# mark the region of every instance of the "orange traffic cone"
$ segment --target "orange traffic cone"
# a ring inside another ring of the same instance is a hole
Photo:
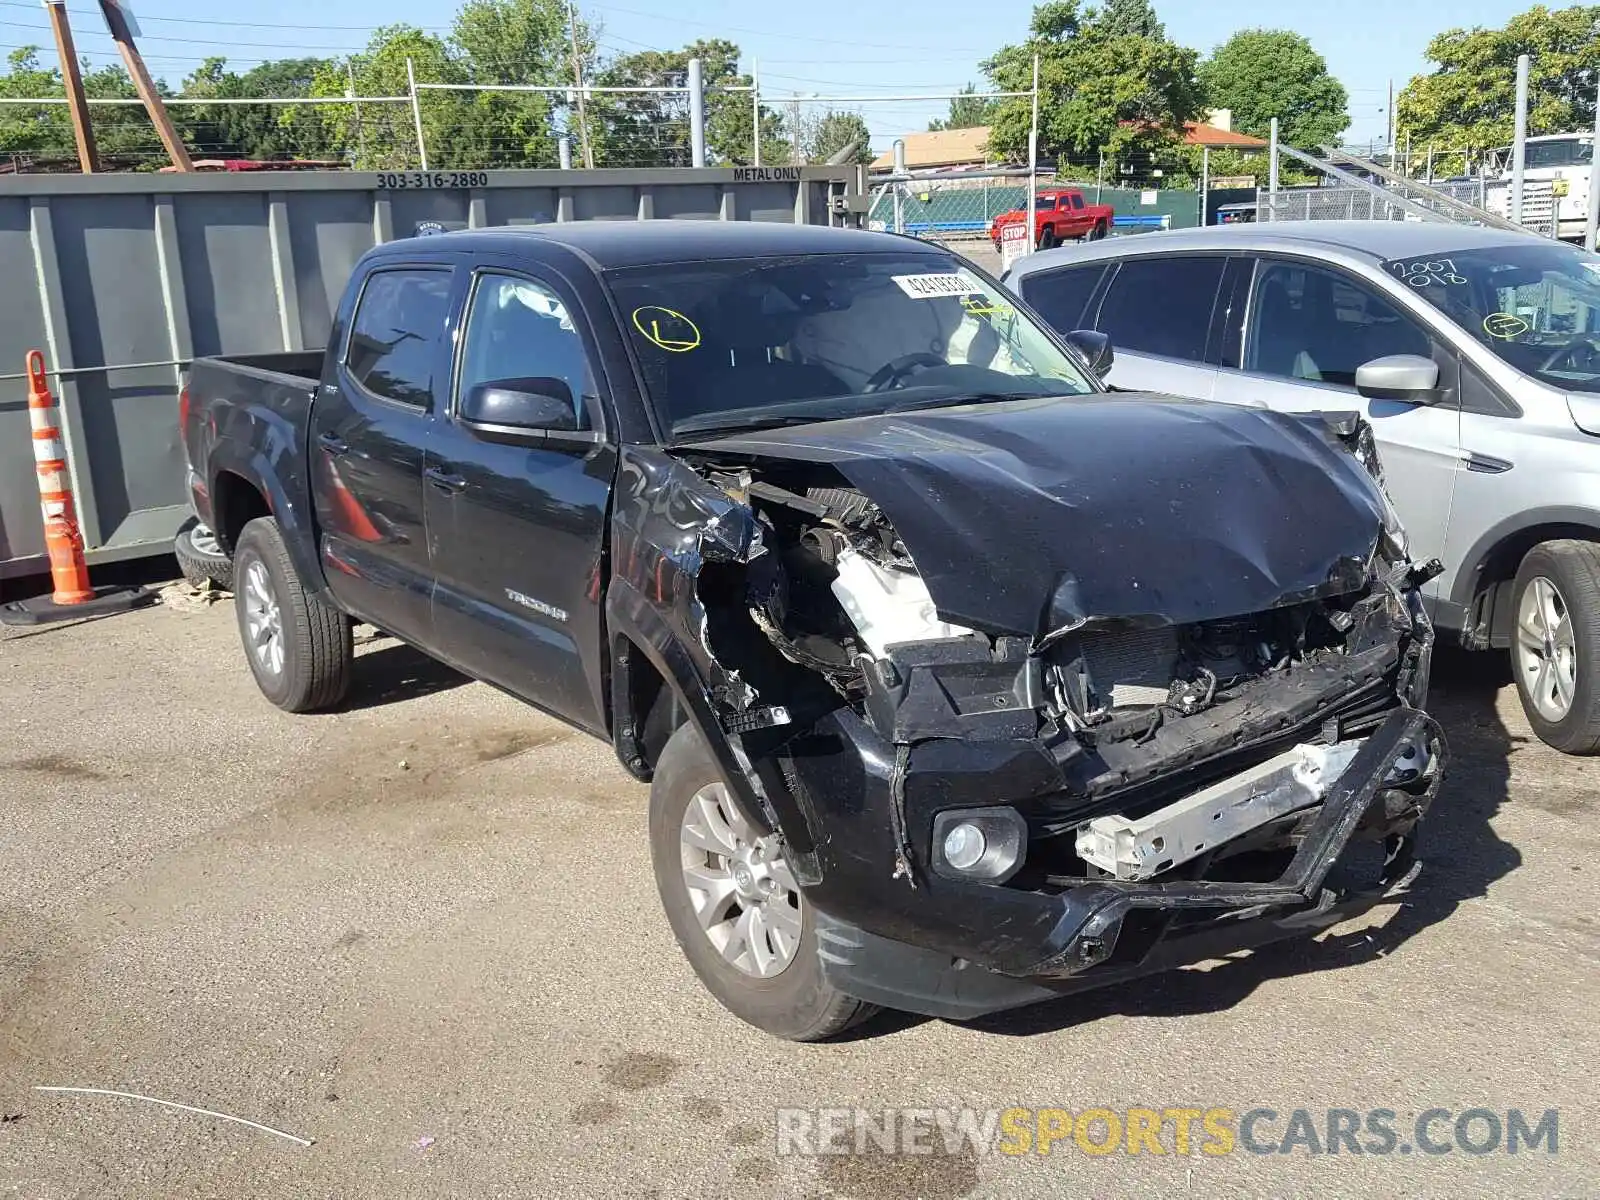
[[[43,353],[36,349],[27,352],[27,373],[30,387],[28,406],[46,543],[54,591],[48,600],[28,601],[0,606],[0,624],[25,625],[124,611],[155,599],[142,588],[96,590],[90,585],[82,536],[78,526],[63,437],[57,420],[55,400],[49,389]]]

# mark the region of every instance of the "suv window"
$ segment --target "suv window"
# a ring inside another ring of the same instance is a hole
[[[1219,256],[1171,256],[1131,259],[1121,262],[1101,304],[1096,329],[1108,335],[1113,347],[1190,361],[1204,360],[1212,314],[1226,259]]]
[[[450,270],[415,268],[373,272],[362,289],[345,355],[345,366],[362,388],[378,397],[417,407],[429,406],[438,345],[449,311]]]
[[[1245,369],[1280,377],[1352,386],[1358,366],[1377,357],[1398,354],[1431,355],[1433,346],[1425,330],[1376,293],[1342,273],[1300,263],[1264,261],[1258,273],[1245,336]]]
[[[476,283],[467,323],[457,393],[460,397],[483,383],[533,379],[554,379],[564,384],[573,403],[578,429],[590,429],[590,412],[596,389],[584,345],[565,303],[554,291],[529,279],[485,272]]]
[[[1040,313],[1052,327],[1063,333],[1085,328],[1084,313],[1104,273],[1104,263],[1094,264],[1023,275],[1021,282],[1021,293],[1024,300]]]

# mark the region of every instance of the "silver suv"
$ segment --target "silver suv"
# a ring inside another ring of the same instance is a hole
[[[1390,496],[1409,534],[1414,559],[1440,558],[1446,570],[1428,586],[1435,622],[1470,648],[1507,648],[1529,723],[1545,742],[1570,754],[1600,751],[1600,257],[1536,236],[1439,223],[1332,221],[1243,225],[1152,234],[1029,255],[1007,275],[1006,283],[1059,331],[1098,330],[1115,346],[1111,386],[1296,411],[1360,407],[1376,431]]]

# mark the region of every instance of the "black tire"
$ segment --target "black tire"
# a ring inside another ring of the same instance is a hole
[[[183,525],[175,536],[173,551],[184,577],[192,586],[203,588],[211,584],[228,591],[232,590],[233,562],[217,545],[214,535],[194,517]]]
[[[1042,250],[1046,250],[1052,248],[1057,244],[1055,237],[1053,227],[1047,226],[1040,231],[1037,242],[1037,249]]]
[[[839,992],[823,978],[811,911],[802,894],[800,904],[802,933],[793,960],[778,975],[759,979],[726,962],[699,925],[685,884],[680,836],[685,812],[694,795],[723,778],[697,730],[685,724],[672,733],[655,767],[650,800],[650,842],[657,887],[670,925],[688,961],[708,991],[735,1016],[779,1038],[803,1042],[822,1040],[836,1035],[873,1015],[878,1007]]]
[[[1104,222],[1097,221],[1088,235],[1088,240],[1091,241],[1101,240],[1107,236],[1107,228]]]
[[[353,657],[352,625],[348,617],[323,600],[308,593],[297,574],[275,519],[265,516],[248,522],[239,538],[233,563],[239,586],[235,594],[236,615],[247,661],[261,691],[275,705],[289,712],[306,712],[333,706],[343,699],[349,686]],[[274,672],[251,646],[249,609],[258,599],[254,591],[257,566],[264,575],[265,584],[276,606],[282,642],[281,667]]]
[[[1512,669],[1525,713],[1534,732],[1548,745],[1568,754],[1585,755],[1600,753],[1600,544],[1564,538],[1536,545],[1522,560],[1513,588],[1513,642],[1510,652]],[[1527,590],[1541,577],[1553,583],[1565,605],[1572,632],[1576,670],[1576,682],[1568,712],[1559,720],[1552,720],[1540,711],[1520,658],[1517,628]]]

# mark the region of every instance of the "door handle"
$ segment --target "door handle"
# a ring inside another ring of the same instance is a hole
[[[431,485],[443,492],[450,494],[458,494],[466,489],[467,480],[462,476],[449,472],[438,467],[430,467],[424,471],[424,476]]]
[[[342,455],[348,453],[350,448],[348,443],[336,434],[330,432],[319,435],[318,440],[319,446],[331,455]]]

